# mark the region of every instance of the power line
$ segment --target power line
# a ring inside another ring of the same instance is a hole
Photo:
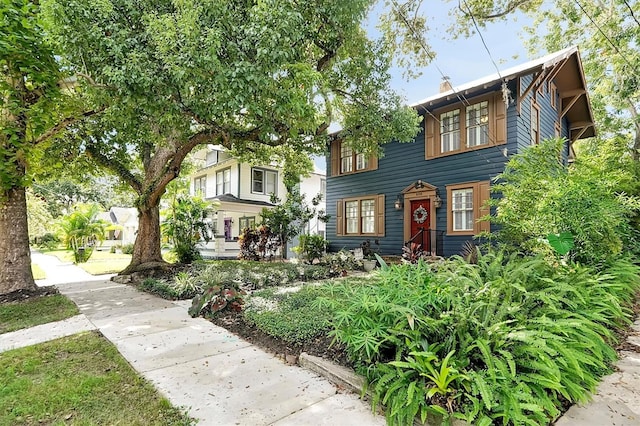
[[[631,16],[638,26],[640,26],[640,23],[636,17],[632,8],[629,4],[627,0],[622,0],[623,2],[629,10],[631,15]]]
[[[574,1],[585,15],[586,15],[589,20],[596,28],[600,33],[609,43],[612,47],[620,56],[631,68],[632,70],[636,68],[629,62],[629,61],[626,57],[611,40],[594,20],[587,12],[579,1],[580,0],[574,0]]]
[[[499,78],[504,81],[500,73],[500,71],[488,47],[477,23],[476,19],[466,1],[462,0],[465,6],[475,28],[477,33],[478,34],[489,57],[497,71]],[[461,4],[459,0],[459,8],[461,8]]]
[[[390,0],[393,6],[402,20],[413,36],[414,40],[418,42],[421,48],[427,55],[443,78],[449,85],[453,93],[464,106],[471,106],[471,104],[466,97],[455,89],[451,83],[450,79],[437,64],[434,57],[424,43],[422,39],[417,34],[417,32],[413,26],[409,21],[395,0]],[[493,138],[489,131],[489,126],[486,126],[483,130],[489,140],[491,146],[499,150],[502,155],[505,155],[503,150],[500,149],[496,144],[495,135]],[[436,117],[433,113],[423,106],[422,108],[440,125],[442,124],[441,120]],[[500,77],[503,81],[503,99],[505,96],[506,82]],[[483,155],[480,151],[482,150],[474,150],[477,156]],[[485,156],[485,161],[490,162],[486,157]],[[497,66],[494,61],[494,66]]]

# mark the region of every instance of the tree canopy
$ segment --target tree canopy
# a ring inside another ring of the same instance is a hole
[[[384,43],[369,40],[361,24],[373,1],[342,2],[323,0],[302,3],[285,1],[139,1],[134,4],[126,0],[70,1],[46,0],[42,3],[48,34],[61,53],[61,63],[76,76],[78,89],[95,104],[107,105],[102,114],[72,127],[56,145],[54,158],[69,152],[88,155],[95,164],[116,174],[136,192],[141,225],[131,265],[160,262],[158,204],[167,184],[179,175],[184,157],[197,145],[208,143],[221,144],[240,160],[255,163],[280,162],[289,177],[306,171],[309,155],[325,152],[330,124],[339,123],[342,128],[339,136],[357,149],[377,153],[380,144],[391,140],[412,141],[420,121],[415,111],[403,105],[403,100],[389,89],[391,54]]]

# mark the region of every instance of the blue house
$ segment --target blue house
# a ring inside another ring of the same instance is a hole
[[[413,106],[423,118],[421,130],[412,143],[390,142],[384,146],[384,157],[368,157],[343,144],[339,136],[329,145],[327,163],[327,213],[331,216],[326,233],[332,251],[357,248],[366,240],[382,254],[400,254],[403,246],[409,242],[421,243],[424,250],[439,255],[448,256],[460,253],[464,243],[482,231],[490,231],[491,223],[477,220],[488,213],[485,202],[489,197],[492,179],[502,172],[509,158],[546,138],[561,136],[567,140],[564,161],[571,162],[573,155],[572,142],[596,135],[578,48],[572,47],[487,77],[453,88],[445,81],[441,86],[441,92],[424,100]]]

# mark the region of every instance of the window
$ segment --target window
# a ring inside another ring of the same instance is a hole
[[[202,197],[206,197],[206,176],[202,176],[194,178],[193,191],[194,195],[198,195]]]
[[[532,101],[531,107],[530,118],[531,143],[531,145],[535,145],[539,143],[539,136],[540,116],[540,112],[539,108],[536,103]]]
[[[347,173],[353,171],[353,163],[352,159],[353,155],[353,150],[349,147],[342,145],[341,148],[341,152],[340,159],[341,163],[340,173]]]
[[[364,170],[368,168],[369,161],[369,157],[365,156],[365,154],[361,153],[357,153],[356,156],[356,170],[359,171]]]
[[[425,115],[425,158],[428,159],[455,154],[467,151],[485,148],[491,145],[506,144],[506,105],[500,91],[473,99],[470,105],[465,106],[458,103],[454,105],[430,112]]]
[[[326,200],[326,179],[322,178],[320,182],[320,193],[322,196],[324,201],[325,198]]]
[[[470,106],[466,108],[467,147],[472,147],[489,144],[489,131],[488,124],[489,120],[488,105],[488,101],[484,101]]]
[[[385,208],[384,199],[384,195],[370,195],[354,198],[344,199],[338,201],[336,220],[336,235],[341,236],[384,236],[384,212]]]
[[[556,138],[560,138],[561,136],[561,126],[559,122],[557,120],[554,124],[554,133]]]
[[[331,175],[334,176],[362,172],[372,170],[376,170],[378,166],[378,158],[374,155],[370,156],[357,151],[352,148],[345,145],[340,140],[332,141],[330,154],[331,158]]]
[[[231,189],[231,184],[230,179],[231,169],[229,168],[216,172],[216,195],[222,195],[228,193],[230,193]]]
[[[450,235],[473,235],[478,234],[483,231],[489,231],[490,225],[488,221],[478,222],[479,218],[488,214],[489,210],[485,203],[490,197],[490,185],[489,181],[484,181],[480,182],[474,182],[451,185],[447,185],[447,233]]]
[[[276,194],[277,182],[277,172],[273,171],[266,170],[260,169],[252,169],[252,192],[262,194]]]
[[[474,229],[473,218],[473,189],[467,188],[468,189],[453,190],[451,193],[451,197],[453,224],[453,231],[471,231]]]
[[[248,217],[244,216],[239,218],[239,232],[241,233],[247,228],[253,228],[255,225],[255,216]]]
[[[447,112],[440,115],[440,124],[441,146],[441,153],[459,150],[460,146],[460,110],[457,109],[452,111]]]

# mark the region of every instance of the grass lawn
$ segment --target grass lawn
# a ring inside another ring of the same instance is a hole
[[[37,280],[45,279],[46,275],[44,271],[36,264],[31,263],[33,264],[31,266],[34,279]]]
[[[62,320],[78,314],[79,312],[75,304],[64,296],[59,294],[40,297],[20,302],[4,304],[0,305],[0,334],[9,332],[41,324]]]
[[[148,383],[135,372],[112,344],[94,332],[87,332],[41,344],[0,353],[0,426],[53,424],[96,425],[191,425],[191,421],[183,412],[175,408]]]
[[[98,275],[121,272],[131,261],[131,255],[119,253],[111,253],[108,251],[99,251],[95,249],[87,263],[81,263],[77,265],[92,275]],[[47,252],[46,254],[52,255],[64,262],[73,262],[73,252],[70,250],[56,250]]]

